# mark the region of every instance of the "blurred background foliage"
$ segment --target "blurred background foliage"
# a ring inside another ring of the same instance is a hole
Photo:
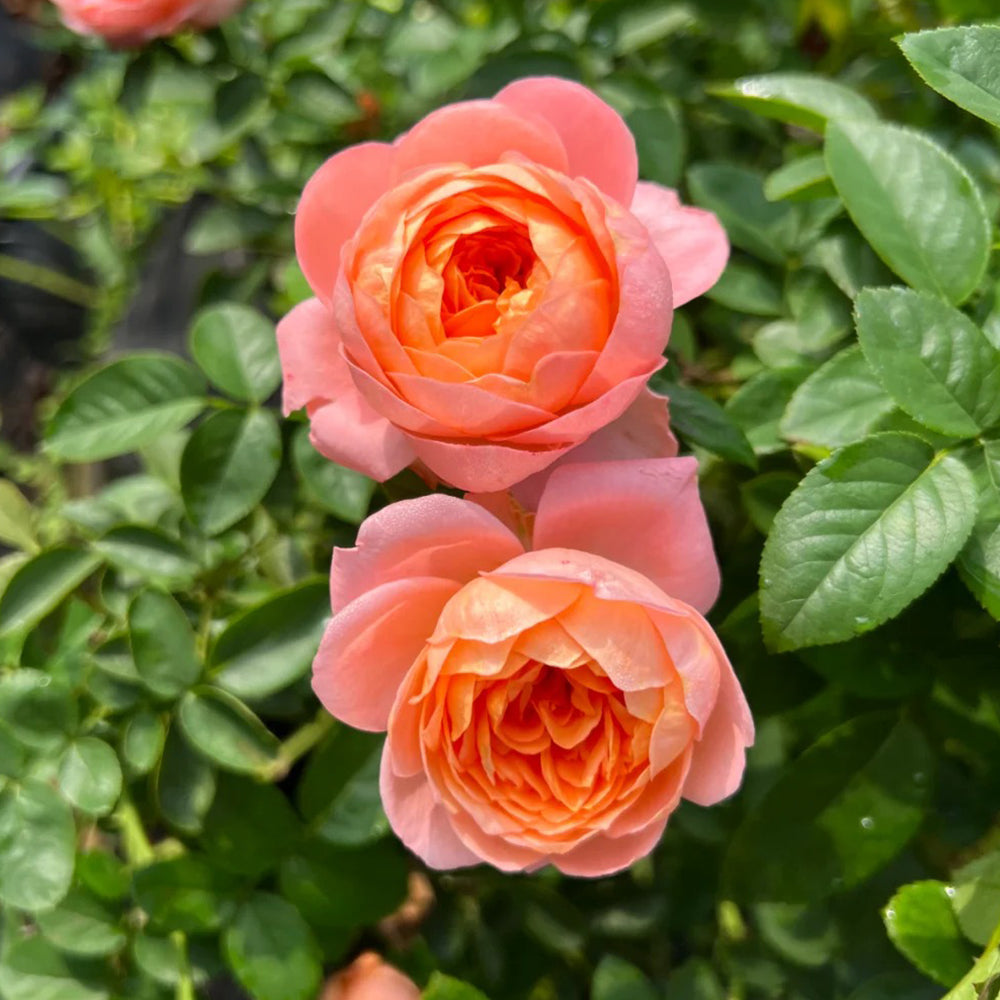
[[[893,279],[847,217],[820,156],[827,105],[844,92],[759,102],[726,88],[735,77],[788,71],[837,79],[890,119],[926,130],[966,167],[996,220],[1000,164],[995,132],[924,87],[892,39],[921,28],[996,17],[995,0],[733,0],[557,2],[255,0],[222,28],[120,53],[68,33],[45,4],[23,4],[0,20],[0,472],[0,903],[0,995],[9,1000],[194,997],[312,1000],[323,974],[367,946],[385,953],[436,997],[550,1000],[869,1000],[949,997],[975,1000],[998,995],[995,926],[1000,915],[1000,708],[996,628],[952,569],[896,621],[845,643],[773,655],[763,647],[757,613],[758,560],[776,510],[812,463],[846,440],[824,440],[797,387],[849,341],[856,290]],[[664,381],[679,434],[698,455],[726,588],[713,617],[746,688],[759,728],[743,790],[712,811],[683,804],[656,853],[623,875],[591,882],[475,871],[441,875],[421,871],[390,834],[377,799],[378,738],[341,728],[317,709],[307,673],[328,608],[325,577],[333,544],[348,545],[368,511],[422,489],[408,473],[380,486],[316,456],[303,424],[277,420],[273,321],[309,294],[292,251],[293,211],[306,178],[330,153],[359,140],[393,137],[442,102],[492,94],[512,79],[540,73],[580,79],[624,114],[638,141],[642,174],[719,213],[735,249],[720,285],[677,314]],[[986,330],[999,328],[995,277],[984,279],[969,305]],[[908,431],[914,423],[888,400],[869,425]],[[84,361],[148,347],[87,375]],[[987,581],[976,594],[995,617],[1000,592]]]

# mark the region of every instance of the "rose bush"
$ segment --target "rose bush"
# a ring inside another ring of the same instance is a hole
[[[453,868],[485,861],[504,870],[534,869],[549,862],[567,874],[596,876],[622,869],[653,848],[681,797],[707,806],[731,794],[739,784],[754,730],[747,705],[725,653],[702,614],[714,601],[720,580],[699,495],[694,458],[569,465],[554,471],[546,484],[536,513],[505,523],[472,501],[438,495],[397,503],[368,518],[359,533],[357,548],[335,550],[331,575],[331,619],[314,663],[314,689],[332,714],[358,728],[389,731],[382,759],[381,790],[386,813],[400,838],[432,867]]]
[[[60,9],[63,20],[69,28],[80,33],[98,35],[119,46],[137,45],[155,38],[172,34],[186,27],[203,28],[213,26],[229,16],[242,5],[243,0],[52,0]]]
[[[674,308],[712,286],[726,263],[729,243],[712,213],[682,206],[675,193],[652,183],[637,183],[636,142],[618,114],[580,84],[554,78],[533,78],[512,83],[491,100],[458,103],[434,112],[393,143],[365,143],[337,153],[318,170],[304,190],[296,219],[296,254],[316,297],[296,307],[278,327],[286,412],[306,407],[316,448],[337,462],[382,480],[418,461],[441,479],[466,490],[501,490],[547,466],[619,416],[643,393],[647,378],[661,366]]]
[[[335,975],[328,981],[319,1000],[419,1000],[420,991],[413,982],[400,972],[386,963],[374,952],[366,952],[359,956],[352,964]]]

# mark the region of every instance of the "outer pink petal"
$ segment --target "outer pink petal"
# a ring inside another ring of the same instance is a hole
[[[554,866],[567,875],[583,877],[598,877],[615,873],[628,867],[652,851],[660,840],[667,823],[667,816],[640,830],[620,837],[614,838],[598,834],[565,854],[550,859]]]
[[[528,510],[537,510],[545,485],[551,473],[565,465],[645,458],[649,459],[675,457],[678,451],[678,444],[670,428],[667,398],[645,388],[622,415],[590,436],[584,443],[572,449],[548,468],[515,485],[511,491],[519,503]],[[482,496],[472,496],[474,501],[483,505],[487,503]]]
[[[621,117],[594,93],[578,83],[554,77],[534,77],[516,81],[499,91],[494,100],[522,113],[542,116],[552,124],[561,138],[568,157],[568,174],[588,178],[607,194],[626,207],[630,204],[638,175],[638,162],[634,138]]]
[[[710,211],[682,205],[675,191],[650,182],[639,182],[631,206],[632,213],[644,223],[669,270],[673,289],[674,307],[680,306],[711,288],[720,277],[726,265],[730,249],[728,238],[717,217]]]
[[[334,399],[346,392],[355,390],[345,361],[340,353],[340,339],[330,311],[319,299],[312,298],[294,307],[277,325],[277,340],[283,375],[282,407],[285,415],[306,406],[314,400]]]
[[[191,23],[200,27],[209,27],[220,23],[231,15],[242,6],[245,0],[203,0],[196,11],[190,18]]]
[[[389,188],[395,155],[393,147],[387,144],[370,142],[349,147],[327,160],[313,175],[305,187],[297,210],[295,224],[295,242],[297,258],[310,285],[318,296],[327,302],[331,299],[340,267],[340,251],[343,244],[353,236],[369,207]]]
[[[453,581],[426,577],[415,577],[390,583],[364,594],[334,616],[327,627],[313,665],[313,689],[326,709],[337,718],[358,729],[380,731],[385,729],[393,702],[400,685],[434,628],[441,610],[461,585]]]
[[[551,123],[528,108],[524,113],[493,101],[479,100],[452,104],[431,113],[395,142],[395,173],[397,177],[415,169],[449,163],[461,163],[474,167],[498,163],[505,153],[518,152],[534,162],[567,173],[567,157],[558,133]]]
[[[380,782],[380,789],[383,806],[392,828],[403,843],[429,866],[440,870],[467,867],[481,863],[481,859],[461,842],[453,829],[444,806],[440,803],[424,774],[402,777],[396,774],[392,766],[391,736],[383,752]]]
[[[311,414],[311,428],[310,439],[316,449],[332,460],[378,481],[385,481],[413,462],[415,456],[406,436],[372,408],[356,389],[352,388],[337,399],[322,406]]]
[[[754,725],[746,699],[730,664],[723,654],[723,663],[716,705],[700,741],[695,745],[691,768],[682,791],[683,798],[704,806],[712,805],[734,793],[740,785],[745,767],[746,748],[752,745],[754,740]]]
[[[440,494],[390,504],[371,516],[363,523],[358,534],[356,547],[348,549],[335,548],[331,572],[331,604],[334,614],[363,594],[388,582],[415,577],[436,577],[462,584],[522,553],[524,549],[515,535],[481,507],[468,501]]]
[[[564,465],[551,474],[538,508],[532,544],[536,549],[573,548],[592,552],[640,572],[669,594],[704,612],[715,602],[721,581],[705,513],[698,494],[697,460],[690,457]]]

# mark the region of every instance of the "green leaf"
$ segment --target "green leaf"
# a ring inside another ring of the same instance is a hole
[[[661,383],[658,388],[668,394],[672,427],[687,441],[714,453],[721,457],[756,469],[757,461],[752,449],[743,432],[719,405],[696,389],[678,384],[665,385]]]
[[[131,647],[136,669],[145,686],[159,698],[170,700],[176,697],[198,680],[203,668],[196,652],[196,637],[186,615],[174,598],[164,592],[150,589],[139,594],[129,607],[128,614]]]
[[[219,872],[203,857],[191,853],[167,860],[157,861],[135,872],[133,879],[133,889],[136,902],[148,913],[152,925],[161,930],[198,934],[215,932],[231,918],[234,908],[232,896],[235,884],[231,878]]]
[[[971,966],[973,955],[964,941],[954,915],[946,886],[941,882],[929,880],[909,884],[901,888],[892,898],[883,911],[883,918],[889,937],[900,951],[920,970],[945,987],[951,987],[961,979]]]
[[[315,824],[317,834],[330,843],[342,846],[356,846],[372,842],[386,835],[389,829],[389,824],[382,807],[379,789],[379,776],[381,753],[377,751],[370,755],[362,767],[349,778]]]
[[[224,769],[239,773],[254,773],[274,762],[278,747],[278,741],[263,724],[239,699],[217,688],[204,686],[188,691],[179,704],[178,719],[185,736],[193,747],[211,761]]]
[[[121,359],[93,373],[77,386],[57,409],[46,430],[46,448],[53,457],[60,460],[78,462],[96,461],[133,451],[167,432],[182,428],[204,408],[205,381],[193,366],[171,355],[150,352]]]
[[[307,582],[271,597],[232,620],[216,641],[209,657],[215,683],[242,699],[264,698],[287,687],[307,673],[316,654],[326,621],[330,614],[329,589],[327,582]]]
[[[614,955],[605,955],[595,968],[591,984],[591,1000],[659,1000],[659,994],[644,973],[634,965]]]
[[[110,955],[120,950],[125,944],[127,939],[109,908],[89,894],[79,889],[73,889],[56,908],[38,913],[35,918],[39,928],[49,942],[61,951],[82,956],[99,956]]]
[[[371,500],[376,488],[376,483],[362,474],[334,463],[317,452],[310,442],[308,428],[303,426],[297,430],[293,443],[292,452],[293,463],[311,498],[324,509],[349,524],[359,525],[367,515]]]
[[[827,965],[834,957],[840,944],[837,925],[828,907],[822,904],[802,904],[773,902],[756,904],[754,913],[761,936],[768,945],[788,960],[800,966],[817,968]]]
[[[804,377],[805,367],[799,366],[770,371],[763,371],[753,376],[727,401],[725,412],[736,425],[741,428],[754,451],[758,455],[773,454],[787,449],[787,445],[782,439],[779,432],[779,423],[793,393]]]
[[[59,953],[43,937],[34,937],[16,939],[5,946],[0,967],[0,994],[7,1000],[107,1000],[109,992],[98,984],[94,967],[85,966]]]
[[[1000,908],[1000,851],[995,850],[967,863],[953,873],[950,900],[961,931],[971,941],[981,946],[987,946],[997,925]]]
[[[70,806],[47,784],[38,780],[30,780],[21,785],[9,785],[0,792],[0,900],[10,906],[30,911],[45,909],[56,905],[66,896],[72,881],[75,857],[75,827]]]
[[[166,737],[166,727],[161,717],[150,710],[143,709],[136,713],[129,721],[124,730],[122,737],[122,757],[131,775],[143,775],[153,770],[163,753]]]
[[[131,885],[131,876],[125,864],[107,850],[96,849],[82,852],[77,856],[75,876],[80,885],[104,900],[116,902],[124,898],[129,892]]]
[[[490,1000],[484,993],[467,983],[434,970],[426,988],[421,995],[423,1000]]]
[[[795,243],[799,217],[788,203],[771,203],[764,197],[762,176],[750,170],[730,164],[698,164],[688,170],[688,185],[695,203],[714,212],[719,218],[733,244],[770,263],[781,265]]]
[[[177,539],[160,530],[139,525],[124,525],[115,528],[93,543],[96,551],[115,567],[149,582],[167,587],[179,587],[191,584],[200,571],[199,564]]]
[[[274,325],[254,309],[238,303],[224,303],[205,310],[197,317],[190,334],[190,347],[194,359],[215,386],[237,400],[260,403],[269,398],[281,383],[281,370]]]
[[[852,345],[825,362],[795,390],[783,415],[780,426],[782,435],[788,439],[825,447],[834,448],[859,440],[875,427],[880,419],[892,411],[896,406],[875,375],[858,345]]]
[[[29,502],[14,483],[6,479],[0,479],[0,543],[6,543],[25,552],[35,552],[39,548],[33,527],[34,517],[34,510]]]
[[[921,132],[876,122],[842,121],[830,125],[825,143],[829,172],[855,224],[882,259],[911,286],[958,304],[965,300],[977,286],[987,266],[993,230],[979,191],[969,174],[953,157]]]
[[[311,841],[281,860],[279,882],[282,894],[296,905],[313,927],[348,931],[373,924],[395,911],[406,899],[408,866],[399,845],[388,838],[378,843],[358,848],[337,847],[323,842]]]
[[[970,471],[954,455],[936,455],[929,444],[908,434],[885,433],[845,447],[813,468],[777,514],[761,560],[761,616],[766,638],[777,651],[842,641],[871,629],[894,616],[932,584],[962,548],[976,520],[976,486]]]
[[[71,735],[77,724],[77,712],[72,693],[66,684],[55,680],[46,672],[32,668],[23,667],[0,677],[0,720],[6,727],[6,731],[20,743],[33,750],[48,753],[56,752]]]
[[[717,283],[705,293],[706,297],[732,310],[763,316],[781,316],[784,312],[784,304],[781,289],[769,274],[754,264],[741,260],[731,260]]]
[[[161,813],[171,824],[189,834],[197,833],[202,827],[203,819],[211,805],[216,791],[216,779],[214,770],[202,756],[194,751],[180,733],[178,726],[171,726],[155,778],[156,795]]]
[[[932,429],[958,437],[972,436],[1000,421],[1000,354],[965,314],[930,295],[899,288],[863,290],[856,299],[856,323],[860,344],[873,370],[900,407],[920,423]]]
[[[207,854],[223,868],[234,873],[257,877],[276,865],[282,856],[287,853],[300,834],[300,824],[286,797],[276,787],[233,775],[220,775],[215,797],[204,821],[201,843]]]
[[[963,458],[975,477],[979,492],[979,509],[974,527],[957,561],[957,568],[963,581],[982,606],[995,618],[1000,619],[1000,493],[993,454],[996,444],[991,438],[982,442],[982,452],[964,452]]]
[[[905,35],[897,41],[904,54],[917,72],[928,85],[959,106],[995,126],[1000,127],[1000,81],[995,70],[1000,60],[1000,25],[976,25],[924,31]]]
[[[219,534],[245,517],[264,497],[276,477],[281,462],[281,439],[277,420],[270,411],[258,410],[243,411],[225,410],[208,417],[192,434],[184,450],[181,462],[181,489],[186,509],[193,522],[208,535]]]
[[[59,547],[40,553],[19,566],[0,597],[0,636],[32,627],[52,611],[102,563],[100,557],[95,554],[68,547]]]
[[[223,937],[223,949],[227,962],[242,985],[258,1000],[313,1000],[318,990],[322,974],[320,949],[306,922],[294,906],[274,894],[257,892],[242,905]]]
[[[673,103],[664,106],[640,107],[630,112],[626,117],[626,122],[636,141],[640,173],[642,177],[668,187],[676,187],[681,176],[686,148],[686,139],[679,111]]]
[[[775,471],[762,474],[740,485],[740,493],[747,513],[754,525],[764,535],[769,534],[774,518],[781,506],[800,481],[794,473]]]
[[[836,192],[830,180],[825,160],[822,154],[813,154],[790,161],[772,172],[765,180],[763,190],[768,201],[791,200],[811,200],[835,196]]]
[[[106,742],[94,737],[82,737],[73,742],[65,751],[60,762],[58,779],[60,789],[66,798],[81,811],[93,816],[105,815],[112,810],[122,791],[122,773],[120,764],[114,751]]]
[[[803,73],[774,73],[737,79],[731,86],[708,88],[709,92],[764,116],[823,133],[829,121],[840,118],[861,119],[875,119],[877,113],[867,100],[846,86],[825,78]]]
[[[906,719],[894,723],[891,715],[877,713],[852,720],[831,731],[787,767],[733,835],[724,866],[724,885],[736,900],[812,903],[861,883],[885,865],[904,847],[922,823],[932,787],[927,779],[935,760],[921,733]]]

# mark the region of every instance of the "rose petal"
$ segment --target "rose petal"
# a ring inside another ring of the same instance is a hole
[[[598,834],[564,854],[550,859],[554,866],[566,875],[595,878],[616,873],[627,868],[650,852],[660,840],[667,823],[666,817],[636,832],[614,838]]]
[[[355,548],[334,550],[331,572],[331,605],[334,613],[365,593],[388,582],[413,577],[437,577],[460,583],[464,583],[522,553],[524,549],[515,535],[478,505],[458,498],[437,494],[391,504],[371,516],[361,525]]]
[[[697,461],[690,457],[583,464],[565,464],[552,472],[539,502],[533,537],[533,548],[574,548],[594,553],[642,573],[666,592],[705,613],[719,594],[720,576],[705,513],[698,494]]]
[[[587,177],[607,194],[626,207],[630,204],[638,175],[638,161],[634,138],[621,117],[595,94],[581,84],[554,77],[535,77],[515,81],[501,90],[493,100],[524,114],[539,115],[548,120],[558,133],[566,150],[569,175]]]
[[[342,245],[353,236],[368,209],[389,187],[395,154],[392,145],[370,142],[349,147],[330,158],[315,172],[305,187],[297,210],[295,222],[295,244],[298,261],[311,287],[318,297],[327,302],[331,299],[340,267],[340,253]]]
[[[340,353],[340,340],[329,309],[316,297],[295,306],[277,325],[276,335],[283,376],[282,408],[285,416],[317,399],[328,400],[336,398],[345,392],[355,391],[346,363]]]
[[[728,238],[719,220],[712,212],[681,204],[676,192],[649,182],[639,182],[630,210],[646,227],[669,270],[673,293],[673,305],[677,307],[705,292],[716,283],[726,266],[730,249]]]
[[[313,689],[324,706],[332,715],[355,728],[372,731],[384,731],[399,686],[433,631],[442,608],[460,587],[455,581],[426,577],[393,581],[364,594],[336,614],[328,624],[313,665]]]

